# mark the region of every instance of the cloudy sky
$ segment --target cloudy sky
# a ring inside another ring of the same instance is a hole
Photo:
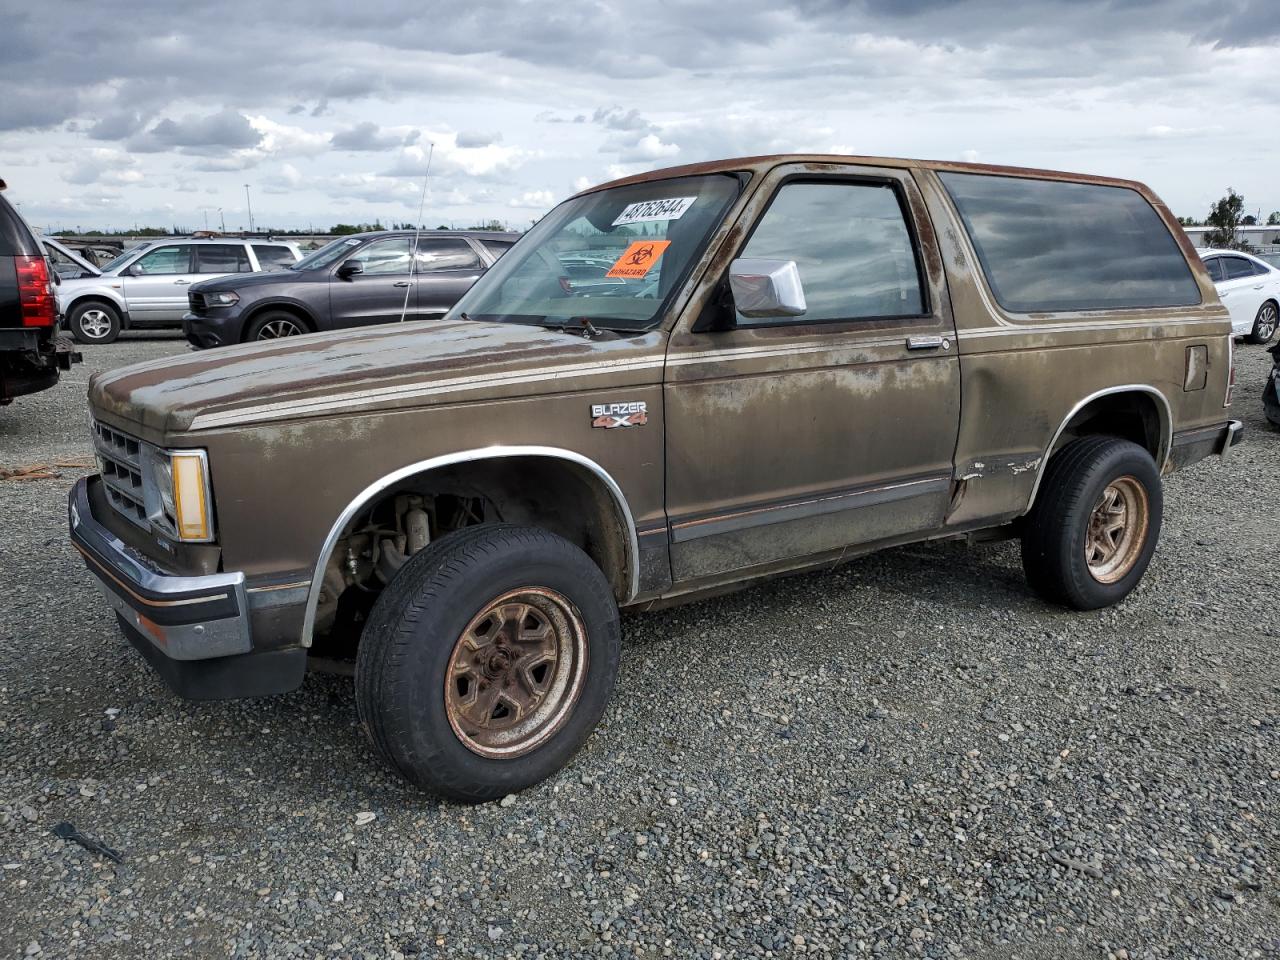
[[[1280,210],[1280,108],[1274,87],[1280,74],[1280,4],[1272,0],[787,0],[634,0],[380,3],[352,0],[88,3],[61,1],[0,7],[0,172],[26,217],[39,226],[217,225],[219,207],[229,229],[247,225],[244,183],[251,184],[255,222],[284,227],[414,219],[429,144],[435,147],[425,221],[463,224],[495,218],[520,228],[579,187],[634,171],[710,158],[794,150],[980,160],[1111,174],[1147,181],[1181,214],[1201,216],[1229,184],[1245,195],[1248,209]]]

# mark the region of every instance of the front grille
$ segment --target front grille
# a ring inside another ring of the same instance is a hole
[[[198,313],[203,313],[206,308],[206,302],[203,294],[195,291],[189,291],[188,295],[190,311]]]
[[[135,438],[95,421],[92,428],[95,450],[108,501],[122,515],[140,527],[150,528],[145,501],[141,443]]]

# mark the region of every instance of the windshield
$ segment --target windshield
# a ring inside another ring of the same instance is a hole
[[[345,237],[334,240],[312,252],[286,269],[297,271],[304,271],[328,266],[360,244],[361,240],[351,237]]]
[[[584,320],[604,328],[641,330],[656,324],[667,299],[676,290],[742,188],[737,175],[715,174],[655,181],[614,188],[574,198],[556,207],[490,269],[447,316],[451,317],[559,326]]]
[[[144,243],[129,249],[109,261],[99,269],[104,273],[109,272],[123,265],[125,261],[131,258],[136,254],[146,249],[150,244]]]

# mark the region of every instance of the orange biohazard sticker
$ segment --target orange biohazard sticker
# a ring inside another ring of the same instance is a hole
[[[608,278],[636,279],[644,277],[660,258],[670,244],[670,240],[652,241],[641,240],[632,242],[604,276]]]

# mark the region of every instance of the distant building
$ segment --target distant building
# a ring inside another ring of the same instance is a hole
[[[1266,248],[1280,246],[1280,225],[1241,226],[1238,230],[1239,238],[1258,248]],[[1195,247],[1206,247],[1205,237],[1213,228],[1206,226],[1187,226],[1183,228]]]

